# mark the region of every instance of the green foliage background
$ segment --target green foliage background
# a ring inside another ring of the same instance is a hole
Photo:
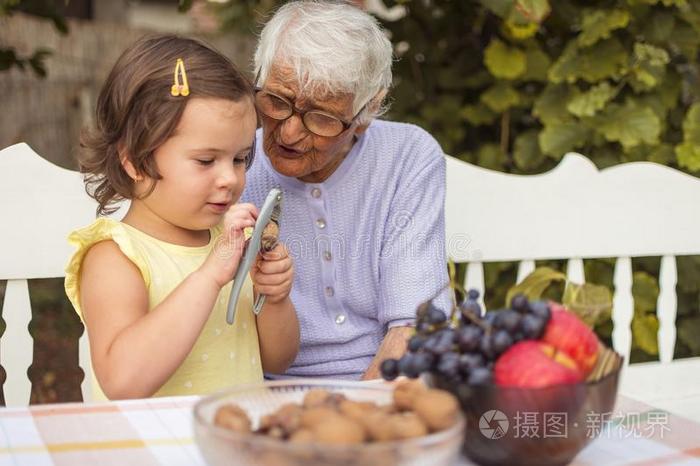
[[[430,130],[438,138],[446,152],[473,164],[512,173],[531,174],[550,170],[569,151],[579,151],[592,159],[601,168],[624,162],[647,160],[680,169],[697,176],[700,172],[700,106],[698,102],[698,48],[700,44],[700,0],[625,0],[609,1],[486,0],[476,1],[393,2],[408,7],[409,15],[398,22],[386,23],[400,58],[395,67],[396,77],[391,117],[414,122]],[[658,354],[656,335],[659,326],[655,314],[658,285],[659,258],[641,258],[633,261],[635,307],[633,360],[655,359]],[[677,357],[700,354],[697,335],[700,330],[699,303],[700,291],[700,261],[693,257],[679,257],[679,300]],[[491,264],[486,271],[489,307],[502,306],[504,293],[515,280],[515,264]],[[587,280],[612,287],[613,259],[585,261]],[[596,328],[607,339],[612,327],[608,316],[602,316]],[[564,262],[539,263],[564,270]],[[561,297],[561,287],[549,291],[552,296]]]
[[[414,122],[432,132],[447,153],[480,166],[511,173],[536,174],[553,168],[569,150],[586,154],[600,168],[631,161],[653,161],[700,176],[700,110],[699,95],[700,0],[464,0],[385,0],[387,7],[403,5],[408,14],[396,22],[386,22],[398,58],[389,119]],[[658,322],[655,316],[660,258],[633,259],[635,308],[633,360],[656,360]],[[700,341],[695,337],[700,331],[700,260],[696,257],[679,257],[677,358],[700,354]],[[267,14],[284,1],[233,1],[218,8],[225,27],[255,33]],[[499,263],[486,266],[487,307],[503,307],[506,291],[514,284],[517,269],[514,263]],[[613,288],[613,259],[584,261],[587,280]],[[609,339],[612,326],[608,315],[601,316],[596,327],[602,338]],[[564,285],[555,283],[546,293],[560,299]],[[537,264],[564,270],[565,261],[545,261]]]

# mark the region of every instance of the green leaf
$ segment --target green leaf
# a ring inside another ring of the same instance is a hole
[[[480,89],[493,82],[493,78],[491,74],[486,70],[481,68],[477,71],[463,78],[463,83],[465,88],[472,89]]]
[[[651,162],[658,163],[664,165],[671,165],[674,161],[674,157],[675,153],[672,145],[667,143],[663,143],[652,147],[647,156],[647,160]]]
[[[47,72],[45,63],[45,59],[52,54],[51,50],[44,48],[40,48],[35,50],[32,56],[28,61],[35,74],[44,79],[47,75]]]
[[[189,11],[191,9],[193,2],[193,0],[178,0],[178,11],[182,13]]]
[[[498,16],[504,18],[509,15],[515,3],[515,0],[480,0],[480,3],[485,7],[490,10]]]
[[[511,107],[518,105],[520,102],[520,97],[517,91],[509,84],[501,81],[495,84],[484,92],[480,97],[482,102],[487,105],[490,109],[497,113],[501,113]]]
[[[459,292],[464,296],[466,296],[466,291],[460,282],[457,281],[457,272],[456,265],[453,260],[449,259],[448,262],[448,275],[450,283],[449,285],[453,290],[457,290]]]
[[[539,146],[538,137],[539,131],[532,129],[521,133],[515,138],[513,152],[514,161],[517,167],[525,171],[530,171],[535,169],[541,165],[545,158]]]
[[[696,145],[700,145],[700,103],[696,102],[689,107],[682,125],[683,131],[683,141],[689,143]]]
[[[653,315],[635,315],[632,321],[633,344],[645,352],[651,355],[658,355],[658,343],[657,338],[659,326],[658,319]]]
[[[451,91],[462,91],[466,87],[463,73],[452,67],[441,67],[437,72],[437,78],[439,81],[441,88]]]
[[[677,106],[682,87],[682,79],[679,74],[672,70],[668,70],[664,79],[659,86],[658,85],[656,90],[659,94],[663,103],[666,108],[672,108]]]
[[[482,104],[475,105],[467,105],[462,108],[459,113],[460,117],[474,126],[489,125],[495,121],[498,115]]]
[[[521,78],[526,81],[539,81],[546,82],[548,70],[551,65],[551,61],[547,54],[542,51],[539,47],[530,47],[525,51],[526,57],[526,70],[524,74]]]
[[[658,163],[664,165],[669,165],[675,162],[676,159],[673,145],[666,143],[662,143],[658,145],[652,146],[641,144],[637,146],[626,148],[623,152],[623,162],[640,161],[648,161]]]
[[[700,171],[700,103],[695,103],[688,109],[683,122],[683,143],[677,145],[675,149],[677,161],[680,166],[691,171]]]
[[[652,109],[659,119],[662,126],[662,134],[666,125],[666,121],[668,113],[668,107],[664,104],[664,99],[660,92],[648,92],[636,98],[636,101],[640,106]]]
[[[647,272],[636,271],[633,275],[633,281],[632,292],[634,300],[634,304],[635,312],[640,313],[654,313],[656,309],[659,292],[658,280]]]
[[[631,83],[637,92],[649,90],[661,83],[666,73],[666,66],[670,60],[669,54],[665,49],[648,44],[638,42],[634,44],[633,61],[631,72],[634,79]]]
[[[686,278],[686,280],[680,279],[677,286],[678,290],[693,295],[693,307],[697,308],[697,298],[698,286],[700,283],[700,258],[691,256],[676,256],[677,270],[677,276],[680,277]]]
[[[547,125],[562,122],[571,119],[566,107],[566,103],[569,99],[569,87],[564,84],[548,84],[534,103],[532,113],[542,122]]]
[[[612,10],[588,10],[583,12],[582,30],[577,39],[579,46],[586,47],[592,45],[602,39],[606,39],[610,37],[613,30],[627,27],[630,19],[629,12],[625,10],[616,9]]]
[[[501,149],[499,145],[490,143],[482,144],[477,153],[477,161],[479,166],[495,170],[503,170],[503,168],[507,159],[506,156]]]
[[[563,273],[548,267],[538,267],[519,283],[509,289],[507,293],[505,305],[508,306],[515,295],[522,292],[529,300],[536,300],[540,298],[545,290],[554,282],[562,281],[566,281],[566,275]]]
[[[652,42],[656,43],[660,43],[664,42],[670,38],[674,28],[676,20],[672,13],[665,11],[656,11],[649,17],[645,26],[643,36]]]
[[[16,7],[19,3],[19,0],[2,0],[4,1],[0,1],[0,16],[3,16],[11,14],[11,13]]]
[[[591,133],[591,129],[579,122],[562,122],[547,124],[539,135],[539,144],[543,153],[550,156],[556,160],[560,160],[565,154],[585,144]]]
[[[19,61],[13,48],[0,48],[0,71],[4,71],[9,69],[13,66]]]
[[[581,93],[573,97],[567,105],[567,110],[578,117],[592,116],[605,107],[605,105],[617,95],[619,89],[610,85],[607,81],[605,81],[591,88],[587,92]]]
[[[658,346],[657,337],[659,325],[658,320],[655,314],[659,292],[659,288],[657,279],[648,273],[639,271],[634,273],[632,291],[634,302],[634,315],[632,323],[633,345],[639,348],[650,355],[654,355],[658,354]]]
[[[675,6],[679,7],[687,5],[687,0],[627,0],[630,5],[655,5],[661,3],[665,6]]]
[[[519,23],[509,19],[504,24],[505,30],[510,38],[517,40],[523,40],[528,39],[536,35],[540,28],[539,24],[535,22],[531,22],[523,24]]]
[[[548,0],[517,0],[515,5],[514,12],[521,16],[525,21],[523,22],[531,22],[540,23],[550,14],[551,10]]]
[[[560,56],[550,68],[548,75],[550,80],[555,83],[566,82],[572,83],[580,79],[593,83],[612,77],[618,77],[623,72],[627,65],[628,55],[621,43],[613,38],[599,42],[592,46],[582,50],[578,48],[576,42],[570,41]]]
[[[526,56],[523,51],[515,47],[509,47],[503,42],[497,39],[493,39],[486,48],[484,55],[484,63],[493,76],[504,79],[515,79],[522,75],[526,69]]]
[[[679,7],[684,6],[688,4],[688,0],[626,0],[631,5],[657,5],[660,3],[666,6],[675,6]]]
[[[659,142],[661,123],[659,119],[652,109],[638,106],[633,100],[628,100],[624,106],[616,104],[611,104],[599,120],[599,125],[595,128],[609,141],[614,141],[619,142],[625,147],[635,146],[642,143],[654,145]]]
[[[576,313],[586,324],[592,327],[606,317],[610,315],[612,307],[612,293],[608,287],[591,283],[577,284],[571,282],[567,282],[562,299],[562,303],[569,309]]]
[[[700,354],[700,338],[698,338],[698,329],[700,329],[700,317],[696,317],[685,319],[679,322],[677,333],[678,339],[680,340],[688,346],[694,354]]]
[[[69,31],[69,27],[66,19],[58,14],[55,14],[50,17],[53,23],[55,28],[62,34],[68,34]]]
[[[685,142],[676,146],[675,150],[677,161],[679,166],[694,172],[700,172],[700,147],[691,143]]]
[[[674,27],[673,33],[669,39],[670,44],[680,49],[681,54],[687,57],[694,57],[697,55],[700,39],[700,33],[686,23],[679,21],[677,21]]]

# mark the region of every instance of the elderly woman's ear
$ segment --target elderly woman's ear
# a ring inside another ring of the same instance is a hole
[[[378,112],[388,93],[388,89],[385,88],[379,91],[370,101],[368,105],[369,112],[374,115]]]
[[[381,113],[380,110],[383,103],[388,93],[388,89],[382,89],[368,102],[367,107],[367,113],[370,115],[376,115]],[[359,125],[358,126],[355,133],[359,135],[363,133],[368,127],[372,120],[369,120]]]

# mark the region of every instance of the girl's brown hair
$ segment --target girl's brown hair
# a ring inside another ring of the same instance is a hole
[[[169,138],[178,124],[188,100],[194,97],[210,97],[238,101],[245,98],[253,99],[253,85],[236,68],[229,59],[199,40],[171,35],[160,35],[141,38],[125,51],[116,62],[102,88],[97,102],[94,127],[84,132],[80,142],[81,149],[78,159],[80,170],[85,174],[86,192],[98,202],[97,215],[108,214],[116,210],[115,203],[123,199],[133,199],[133,182],[122,166],[120,154],[127,155],[137,172],[155,180],[160,179],[153,155],[154,151]],[[172,96],[171,91],[177,58],[183,59],[189,86],[189,96]],[[247,167],[252,162],[253,150],[247,161]]]

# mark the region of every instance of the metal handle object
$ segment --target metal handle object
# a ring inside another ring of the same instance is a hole
[[[236,308],[244,282],[257,255],[260,249],[262,236],[265,228],[273,216],[273,211],[280,208],[282,197],[282,191],[277,188],[273,188],[268,194],[266,199],[259,213],[252,235],[248,241],[242,258],[235,275],[232,286],[227,308],[227,315],[226,319],[228,324],[233,324],[235,317]],[[254,313],[260,299],[260,295],[254,306]],[[262,303],[260,303],[256,316],[262,308]]]

